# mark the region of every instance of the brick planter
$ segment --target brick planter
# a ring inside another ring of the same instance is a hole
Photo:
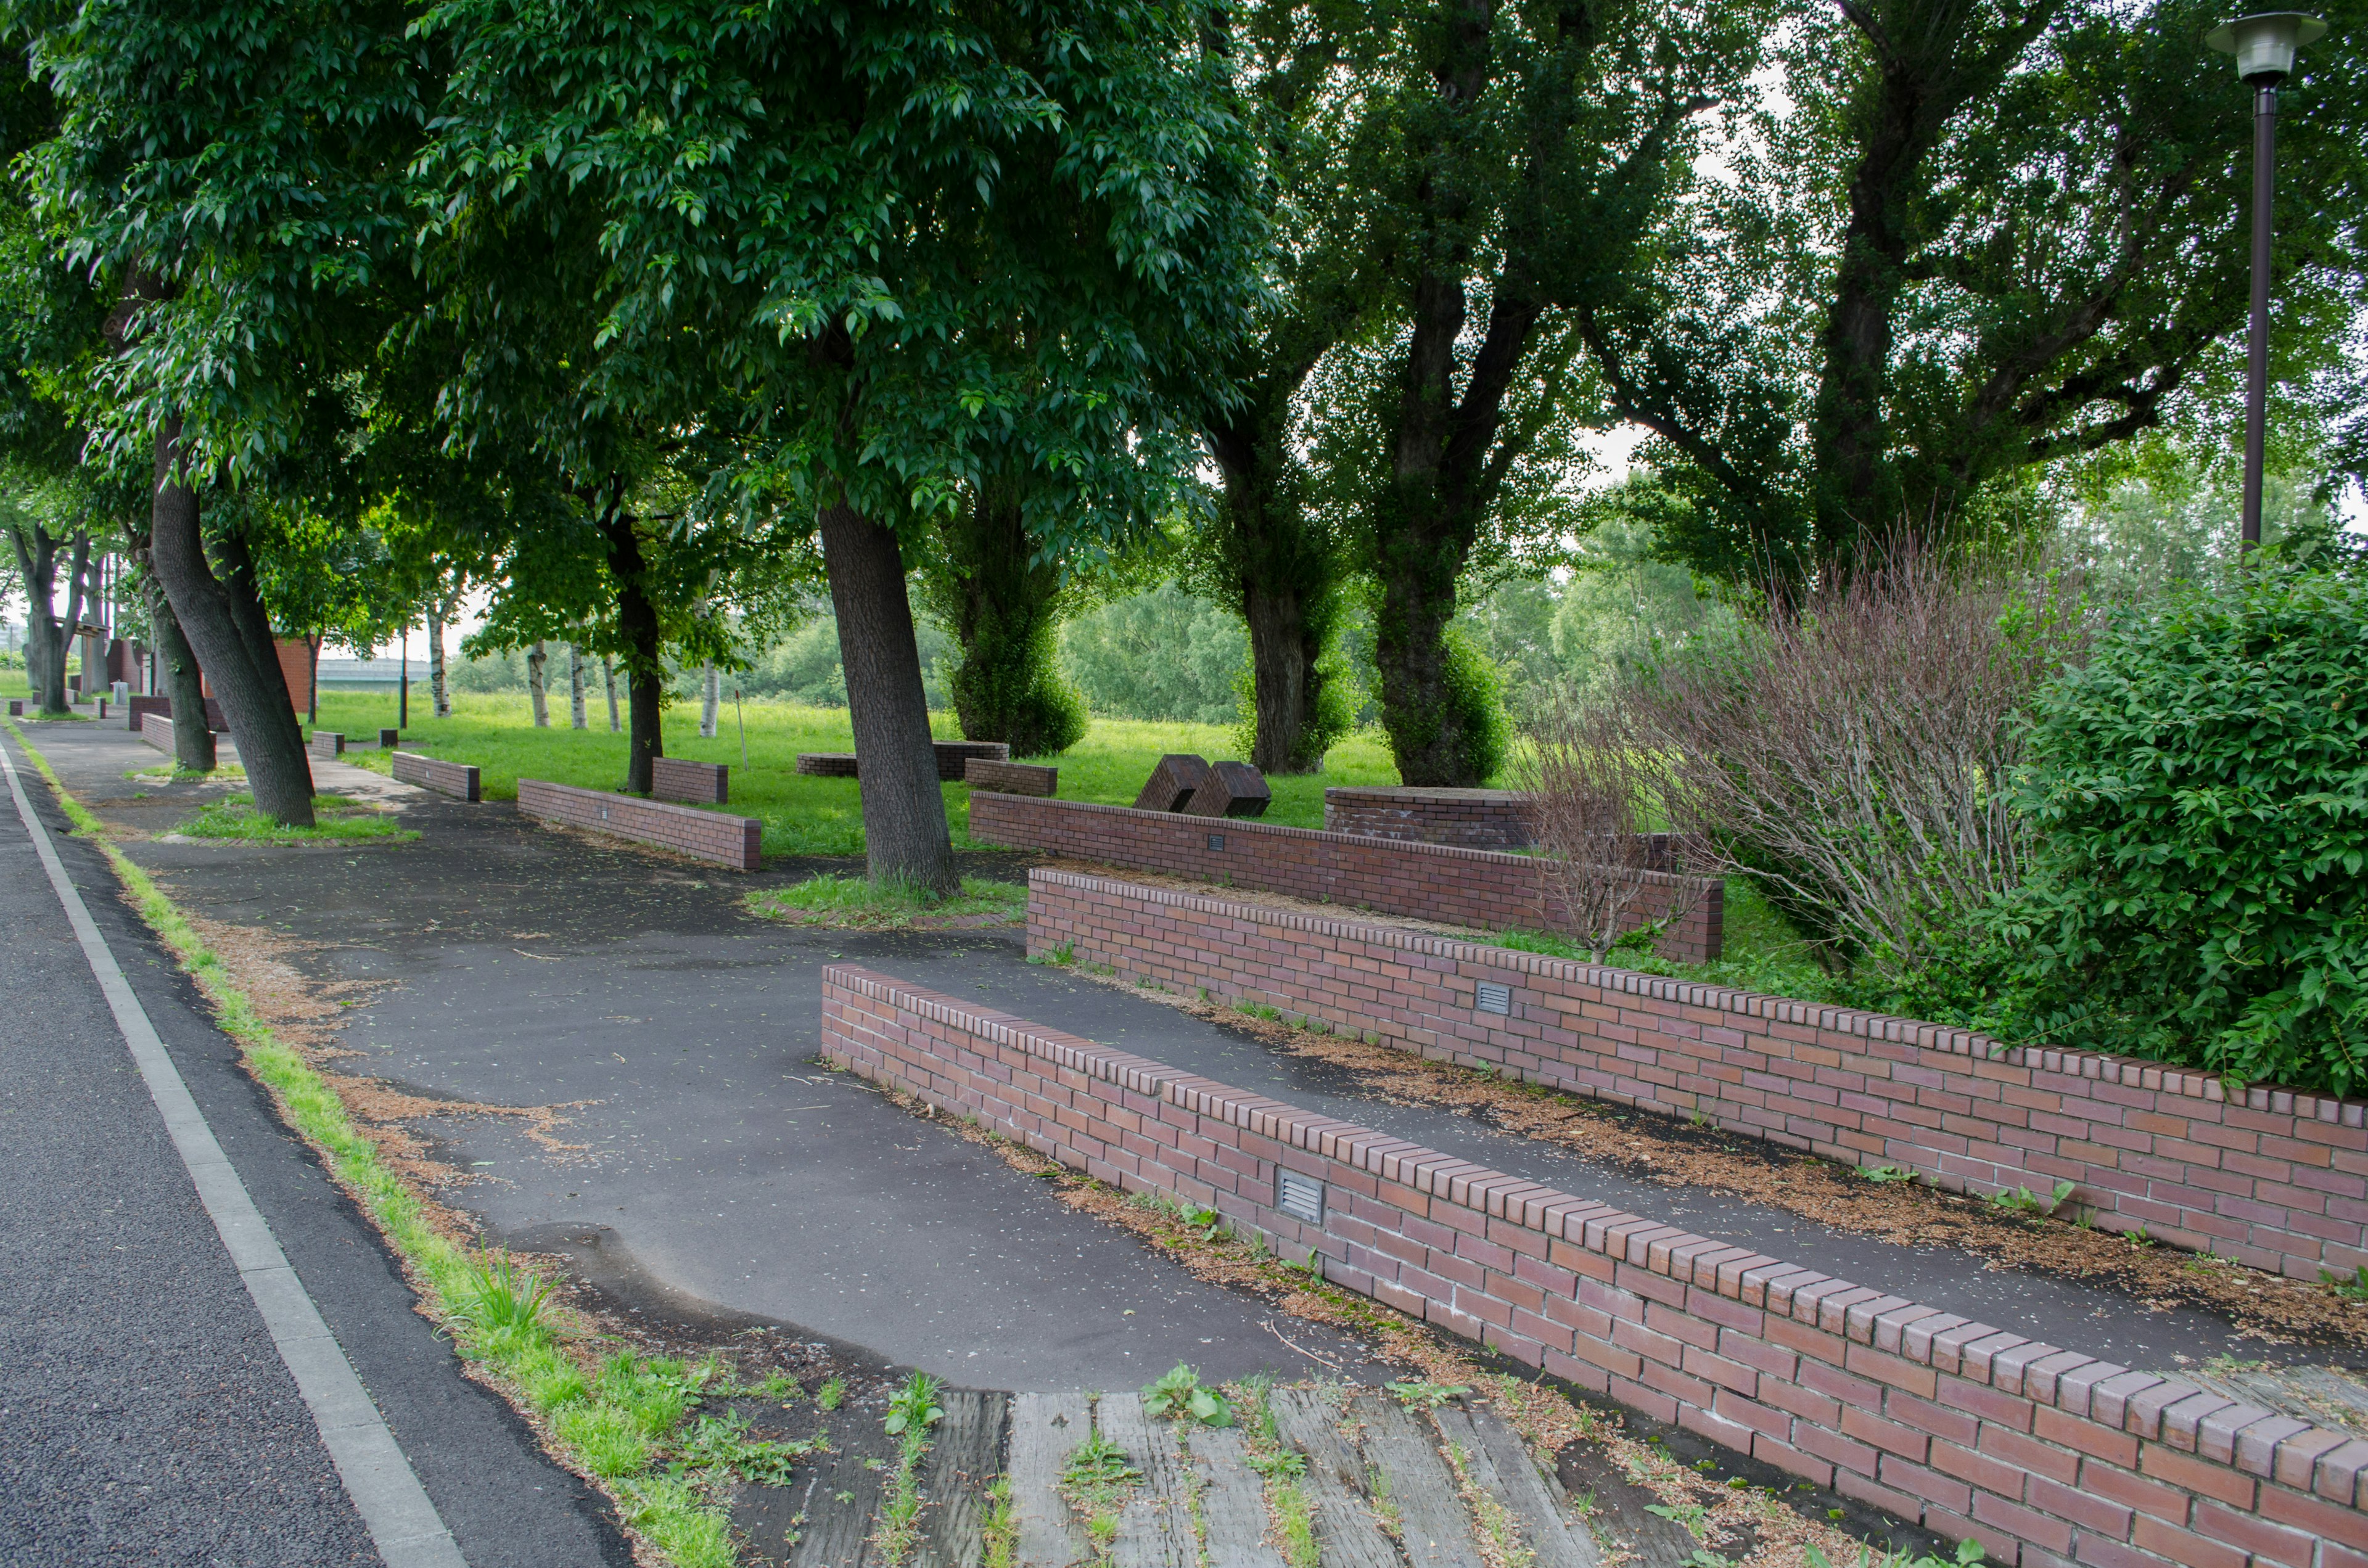
[[[1257,889],[1485,930],[1514,926],[1554,930],[1563,925],[1548,865],[1538,858],[1317,831],[1235,819],[1205,819],[1170,812],[973,791],[969,803],[971,835],[980,842]],[[1722,947],[1724,883],[1648,871],[1635,910],[1637,923],[1656,918],[1679,902],[1691,905],[1656,945],[1664,955],[1685,962],[1717,958]]]
[[[745,870],[759,869],[760,823],[757,820],[630,796],[526,778],[518,779],[518,805],[521,813],[549,822],[609,834]]]
[[[968,1118],[1110,1183],[1218,1210],[1238,1233],[1262,1232],[1285,1256],[1320,1256],[1326,1279],[1488,1345],[1554,1375],[1955,1540],[1980,1538],[1995,1563],[2110,1568],[2357,1568],[2368,1556],[2362,1493],[2368,1442],[1823,1275],[1575,1197],[857,968],[832,964],[822,971],[822,1052],[834,1062]]]
[[[2099,1222],[2306,1279],[2368,1262],[2368,1106],[2264,1088],[2232,1105],[2215,1077],[2092,1053],[2009,1047],[1958,1028],[1687,983],[1378,926],[1042,869],[1030,872],[1028,948],[1037,957],[1060,948],[1136,978],[1259,1002],[1423,1054],[1674,1116],[1703,1116],[1725,1129],[1855,1165],[1907,1165],[1945,1189],[1981,1193],[2071,1180]]]
[[[472,802],[481,801],[480,770],[476,766],[457,764],[396,749],[390,756],[393,778]]]
[[[661,800],[700,804],[723,804],[728,801],[728,767],[665,756],[653,759],[653,795]]]

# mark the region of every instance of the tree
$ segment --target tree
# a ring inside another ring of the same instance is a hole
[[[1369,164],[1353,167],[1383,299],[1379,325],[1326,369],[1342,404],[1316,435],[1329,485],[1353,517],[1373,583],[1381,709],[1402,776],[1412,785],[1477,785],[1492,770],[1503,718],[1470,653],[1451,633],[1460,586],[1477,551],[1517,550],[1524,537],[1558,532],[1571,504],[1559,486],[1579,424],[1596,416],[1580,358],[1580,322],[1648,266],[1656,228],[1668,218],[1707,137],[1706,112],[1738,100],[1769,20],[1759,6],[1709,0],[1678,6],[1608,3],[1539,11],[1474,0],[1442,1],[1374,15],[1389,30],[1367,47],[1360,92],[1387,101]]]
[[[2225,11],[2192,0],[2123,6],[2095,0],[1848,0],[1834,12],[1804,15],[1790,36],[1781,101],[1734,150],[1732,186],[1704,180],[1659,241],[1661,265],[1581,316],[1589,349],[1620,413],[1660,437],[1644,454],[1700,501],[1691,529],[1664,541],[1702,568],[1756,577],[1769,562],[1797,574],[1906,526],[1938,536],[1979,521],[1978,495],[2024,468],[2103,449],[2163,422],[2244,323],[2248,301],[2248,89],[2199,51],[2199,38]],[[2341,339],[2357,310],[2368,93],[2357,51],[2327,50],[2283,93],[2275,267],[2283,336]],[[2336,6],[2337,27],[2368,17],[2355,4]]]
[[[107,279],[118,301],[110,323],[109,403],[92,426],[103,448],[122,460],[140,453],[150,466],[149,562],[225,709],[259,812],[288,824],[312,823],[310,768],[254,581],[252,541],[233,528],[203,535],[199,494],[296,444],[313,400],[353,368],[343,356],[377,335],[357,327],[350,304],[412,224],[396,180],[420,129],[423,52],[404,37],[409,18],[400,6],[354,2],[272,10],[119,0],[67,7],[11,5],[5,15],[10,35],[29,40],[34,67],[57,100],[58,127],[30,160],[33,183],[78,267]]]
[[[963,735],[970,740],[1005,741],[1017,756],[1063,752],[1083,736],[1087,722],[1084,699],[1062,675],[1056,658],[1058,625],[1082,595],[1060,562],[1041,559],[1028,526],[1021,484],[998,479],[973,486],[962,503],[939,521],[936,550],[923,558],[917,574],[926,608],[952,633],[962,653],[949,685]]]
[[[1231,126],[1184,6],[1117,0],[1053,8],[1016,0],[956,13],[920,4],[825,4],[764,13],[715,4],[632,13],[522,11],[505,0],[463,0],[438,13],[432,33],[457,62],[454,98],[427,167],[455,229],[572,210],[598,254],[597,334],[580,365],[609,406],[695,419],[748,440],[733,471],[803,506],[817,522],[847,674],[872,875],[945,891],[956,883],[906,590],[906,553],[994,456],[1059,481],[1174,424],[1162,391],[1235,328],[1255,217],[1239,194]],[[1058,524],[1074,536],[1108,526],[1087,515]]]

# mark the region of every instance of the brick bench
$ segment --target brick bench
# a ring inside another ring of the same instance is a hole
[[[653,794],[656,799],[697,804],[723,804],[728,801],[728,769],[727,766],[667,757],[654,758]]]
[[[333,759],[341,756],[345,750],[346,737],[340,733],[315,730],[308,741],[308,748],[313,756],[327,759]]]
[[[519,812],[552,823],[590,830],[666,848],[684,855],[750,871],[759,869],[760,824],[757,820],[631,796],[521,778],[518,782]]]
[[[965,779],[967,766],[973,759],[1008,763],[1010,750],[1006,743],[937,741],[933,743],[939,779],[956,782]],[[803,776],[859,778],[857,755],[851,753],[799,754],[794,770]]]
[[[1981,1323],[1557,1190],[848,964],[822,969],[821,1049],[825,1058],[1121,1187],[1216,1210],[1237,1235],[1265,1237],[1281,1256],[1312,1263],[1325,1278],[1729,1449],[1954,1540],[1979,1539],[1993,1562],[2122,1568],[2349,1568],[2368,1553],[2368,1440]]]
[[[396,781],[416,786],[474,803],[481,800],[480,769],[473,765],[461,765],[400,749],[391,752],[392,775]]]
[[[170,756],[176,756],[176,740],[172,721],[161,713],[151,711],[145,717],[144,722],[135,719],[132,728],[142,740]]]
[[[1006,762],[973,757],[966,764],[964,778],[973,788],[1029,796],[1053,797],[1057,791],[1058,768],[1053,767]]]

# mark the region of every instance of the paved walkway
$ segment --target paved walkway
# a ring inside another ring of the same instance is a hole
[[[12,1564],[82,1564],[121,1558],[167,1562],[313,1565],[381,1561],[272,1335],[186,1169],[8,790],[0,783],[0,927],[9,932],[8,1006],[0,1027],[0,1359],[9,1369],[0,1411],[0,1560]],[[120,901],[114,876],[92,845],[77,838],[14,739],[3,738],[60,861],[204,1120],[472,1568],[564,1568],[632,1560],[598,1498],[543,1457],[532,1436],[500,1400],[464,1378],[369,1227],[280,1124],[169,958]],[[46,745],[63,724],[36,729]]]

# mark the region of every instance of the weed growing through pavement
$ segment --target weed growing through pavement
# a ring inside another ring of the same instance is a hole
[[[1387,1389],[1406,1409],[1436,1410],[1455,1398],[1472,1393],[1473,1390],[1467,1386],[1452,1386],[1424,1380],[1410,1379],[1393,1381]]]
[[[1442,1449],[1474,1524],[1476,1540],[1488,1568],[1530,1568],[1536,1559],[1536,1551],[1520,1541],[1513,1517],[1502,1501],[1472,1478],[1470,1457],[1459,1443],[1450,1442]]]
[[[1097,1562],[1108,1562],[1117,1536],[1119,1514],[1132,1490],[1143,1479],[1129,1455],[1098,1428],[1072,1452],[1064,1469],[1059,1489],[1083,1525]]]
[[[1143,1408],[1146,1417],[1200,1423],[1217,1427],[1232,1426],[1235,1419],[1228,1402],[1220,1392],[1202,1384],[1195,1369],[1181,1363],[1144,1390]]]
[[[1887,1164],[1858,1166],[1858,1174],[1868,1181],[1880,1185],[1901,1184],[1913,1184],[1917,1179],[1917,1173],[1910,1167]]]
[[[876,1539],[883,1563],[897,1568],[906,1561],[918,1539],[919,1496],[918,1470],[929,1446],[931,1430],[945,1415],[939,1399],[942,1385],[939,1380],[916,1371],[892,1395],[883,1430],[899,1442],[897,1469],[886,1486]]]
[[[334,1176],[352,1194],[401,1256],[430,1317],[450,1332],[462,1355],[517,1392],[517,1402],[547,1420],[561,1456],[606,1483],[626,1521],[678,1568],[728,1568],[736,1561],[726,1514],[688,1479],[658,1469],[655,1461],[694,1398],[694,1375],[678,1363],[613,1358],[591,1377],[577,1358],[582,1335],[559,1322],[541,1280],[501,1255],[472,1254],[436,1229],[427,1207],[381,1157],[377,1146],[355,1126],[335,1091],[302,1055],[280,1040],[175,903],[109,841],[100,821],[60,782],[45,758],[27,749],[76,829],[104,852],[139,912],[210,1000],[219,1027],[237,1043],[249,1072],[273,1095],[284,1119],[318,1150]]]
[[[843,1402],[846,1392],[845,1379],[835,1374],[823,1383],[815,1394],[818,1407],[825,1413],[836,1411]]]
[[[418,839],[418,832],[403,828],[394,815],[335,795],[316,795],[313,801],[316,821],[313,827],[288,826],[256,812],[250,793],[241,791],[211,803],[173,831],[185,837],[262,844],[289,845],[322,842],[400,842]]]
[[[2027,1187],[2003,1189],[1992,1196],[1990,1201],[1995,1208],[2035,1219],[2052,1216],[2071,1197],[2076,1186],[2069,1180],[2058,1180],[2050,1197],[2043,1198]]]
[[[1273,1378],[1262,1373],[1245,1381],[1235,1402],[1242,1412],[1246,1464],[1261,1477],[1271,1534],[1288,1568],[1319,1568],[1320,1553],[1313,1525],[1313,1506],[1302,1483],[1307,1466],[1306,1457],[1285,1444],[1269,1403]]]
[[[1977,1568],[1987,1561],[1987,1551],[1977,1540],[1961,1542],[1952,1557],[1945,1558],[1930,1554],[1904,1551],[1875,1556],[1871,1548],[1862,1547],[1855,1564],[1843,1564],[1840,1568]],[[1813,1544],[1805,1552],[1808,1568],[1837,1568],[1836,1564]]]
[[[961,920],[974,924],[994,924],[1024,918],[1027,896],[1025,887],[982,879],[962,879],[959,892],[944,896],[912,882],[824,873],[786,888],[761,890],[746,895],[746,907],[759,916],[811,926],[866,929],[896,929],[919,924],[937,925]]]
[[[983,1528],[984,1546],[984,1568],[1017,1568],[1018,1521],[1009,1476],[996,1476],[986,1491],[990,1511]]]
[[[2353,1301],[2368,1301],[2368,1264],[2359,1267],[2350,1278],[2333,1271],[2321,1270],[2321,1280],[2338,1296]]]

